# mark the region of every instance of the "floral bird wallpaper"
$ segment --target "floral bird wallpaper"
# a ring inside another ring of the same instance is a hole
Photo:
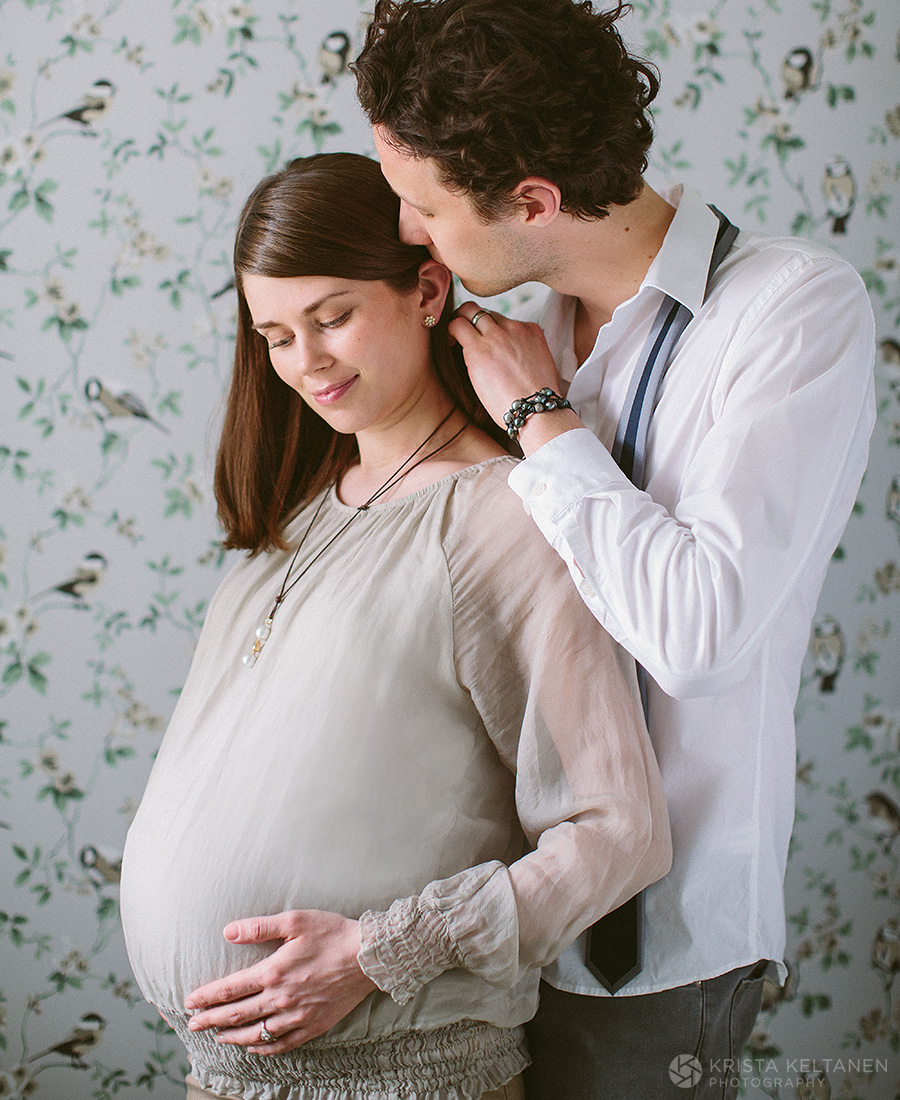
[[[211,467],[232,349],[235,305],[229,258],[237,212],[256,180],[294,156],[343,149],[373,153],[348,69],[365,33],[367,0],[0,0],[0,751],[0,1098],[174,1100],[184,1095],[185,1056],[165,1025],[142,1000],[128,969],[118,918],[118,878],[124,838],[183,679],[206,607],[224,567],[211,492]],[[657,64],[662,78],[650,181],[694,186],[742,226],[814,237],[850,259],[866,280],[876,317],[878,418],[868,472],[816,612],[798,703],[797,817],[787,881],[789,982],[770,988],[746,1057],[720,1068],[750,1097],[896,1100],[900,1093],[900,189],[900,9],[893,0],[636,0],[621,26],[632,47]],[[528,288],[499,302],[501,309],[529,308]]]

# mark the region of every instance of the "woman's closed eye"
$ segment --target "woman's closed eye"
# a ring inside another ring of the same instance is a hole
[[[337,317],[331,320],[318,322],[318,327],[321,329],[333,329],[339,327],[348,320],[353,310],[348,309]]]
[[[316,321],[317,328],[321,330],[330,330],[338,328],[348,320],[352,312],[351,310],[346,310],[336,318],[325,321]],[[268,344],[269,351],[288,346],[293,340],[293,335],[289,335]]]

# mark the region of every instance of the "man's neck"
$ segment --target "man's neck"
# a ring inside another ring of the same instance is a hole
[[[577,298],[575,329],[575,349],[579,365],[589,355],[601,327],[610,320],[615,309],[637,292],[661,246],[675,212],[674,208],[646,184],[641,195],[627,206],[613,206],[605,219],[591,221],[570,219],[561,227],[557,241],[558,254],[565,259],[558,273],[548,284],[556,291]]]

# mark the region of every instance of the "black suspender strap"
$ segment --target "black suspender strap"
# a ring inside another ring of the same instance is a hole
[[[618,425],[612,455],[623,471],[639,488],[643,488],[647,432],[655,405],[658,388],[667,369],[675,343],[693,317],[691,310],[667,294],[659,309],[630,384],[621,418]],[[710,207],[719,219],[720,223],[707,277],[707,295],[711,277],[737,236],[738,230],[714,207]]]
[[[628,478],[640,489],[644,484],[647,435],[660,384],[670,362],[674,345],[693,317],[692,311],[667,294],[659,309],[631,380],[624,407],[618,425],[612,455]],[[585,962],[588,968],[610,993],[616,993],[639,973],[642,967],[643,939],[643,893],[639,893],[603,917],[588,930]],[[738,230],[715,206],[709,206],[720,222],[708,272],[704,302],[708,294],[712,276],[737,237]],[[645,719],[648,715],[645,670],[638,665],[638,678]]]

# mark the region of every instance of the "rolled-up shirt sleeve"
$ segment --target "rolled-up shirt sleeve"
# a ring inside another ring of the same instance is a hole
[[[874,423],[874,330],[871,309],[861,280],[846,263],[817,257],[798,262],[748,302],[718,344],[708,345],[696,409],[681,409],[682,419],[694,418],[696,435],[674,496],[667,508],[653,499],[652,472],[647,493],[637,489],[622,474],[604,446],[586,429],[573,430],[547,443],[513,471],[508,480],[545,536],[565,561],[583,599],[606,629],[644,666],[663,691],[679,699],[713,694],[737,684],[802,578],[813,572],[820,582],[851,510],[866,464],[869,437]],[[677,357],[669,371],[693,369],[691,363]],[[699,339],[685,357],[704,353]],[[720,316],[705,323],[724,329]]]
[[[529,968],[546,965],[599,917],[666,873],[671,863],[671,844],[662,785],[637,696],[633,662],[585,608],[560,560],[522,510],[518,497],[508,491],[477,496],[462,515],[450,516],[444,544],[453,591],[455,660],[459,682],[469,693],[502,760],[515,774],[515,800],[527,850],[509,866],[492,860],[430,884],[416,897],[399,899],[386,911],[362,915],[360,965],[379,987],[402,1003],[443,970],[462,966],[498,987],[512,987]]]

